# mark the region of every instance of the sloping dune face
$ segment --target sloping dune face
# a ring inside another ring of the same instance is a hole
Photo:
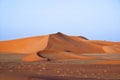
[[[44,58],[39,56],[35,54],[29,54],[29,55],[23,58],[22,57],[22,61],[28,62],[39,61],[47,61],[47,58]]]
[[[120,43],[118,42],[119,43],[103,41],[88,40],[87,38],[80,36],[70,36],[63,34],[59,32],[55,34],[52,34],[44,36],[40,36],[27,38],[14,40],[6,41],[1,41],[0,44],[0,52],[3,53],[10,53],[23,54],[27,54],[29,55],[22,59],[24,61],[38,61],[51,59],[52,60],[69,59],[79,59],[81,60],[88,59],[86,60],[95,59],[95,58],[83,56],[78,55],[80,54],[89,53],[120,53]]]
[[[107,41],[93,40],[88,40],[90,41],[86,41],[88,42],[98,46],[102,47],[106,54],[107,53],[120,53],[120,43],[118,42],[111,42]]]
[[[74,54],[76,53],[62,51],[56,52],[58,51],[42,51],[44,52],[39,52],[39,55],[42,56],[43,56],[49,59],[50,60],[70,60],[68,59],[72,60],[70,59],[75,60],[93,60],[98,59],[94,57],[90,57]]]
[[[85,37],[81,36],[69,36],[73,39],[78,41],[82,41],[80,40],[84,41],[89,40]]]
[[[49,37],[48,45],[47,46],[44,50],[39,52],[40,55],[48,58],[53,60],[54,58],[54,60],[61,59],[90,59],[92,58],[82,56],[78,56],[79,54],[88,53],[95,53],[99,52],[100,53],[104,53],[103,49],[101,47],[95,46],[91,44],[85,42],[81,40],[74,39],[69,36],[65,35],[61,33],[57,33],[55,34],[51,34]]]
[[[106,61],[94,63],[97,64],[120,64],[120,60],[109,60],[111,61]]]
[[[73,39],[70,37],[61,33],[55,33],[57,34],[53,34],[49,36],[49,39],[47,47],[45,48],[46,52],[47,50],[50,51],[64,51],[68,52],[81,53],[97,53],[97,52],[101,53],[105,52],[99,47],[98,49],[98,47],[91,44],[85,42],[81,40],[78,41]]]
[[[120,53],[120,45],[115,45],[111,46],[104,46],[103,49],[108,53]]]
[[[49,36],[49,35],[45,36],[41,36],[28,38],[20,39],[17,40],[3,41],[0,42],[0,52],[9,53],[17,53],[20,54],[18,53],[22,54],[21,53],[25,54],[36,53],[36,52],[44,49],[47,45],[48,40]]]
[[[89,40],[88,42],[92,43],[96,45],[103,46],[111,46],[119,43],[117,42],[111,42],[99,40]]]

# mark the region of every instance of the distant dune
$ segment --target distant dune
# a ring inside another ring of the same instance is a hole
[[[112,60],[108,61],[104,61],[95,63],[96,64],[120,64],[120,60]]]
[[[94,57],[80,56],[80,54],[89,53],[89,54],[92,53],[102,54],[105,53],[120,53],[120,42],[111,42],[105,41],[93,40],[89,40],[86,38],[82,36],[69,36],[65,34],[59,32],[55,34],[51,34],[43,36],[39,36],[26,38],[13,40],[5,41],[0,41],[0,52],[3,53],[10,53],[23,54],[27,54],[29,55],[22,59],[24,61],[34,61],[49,60],[53,60],[70,59],[81,59],[79,60],[85,59],[89,60],[90,59],[95,59]]]
[[[120,45],[115,45],[111,46],[104,46],[103,49],[108,53],[120,53]]]

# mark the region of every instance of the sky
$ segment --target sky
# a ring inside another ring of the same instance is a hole
[[[77,36],[81,35],[86,37],[89,39],[103,40],[114,41],[120,41],[120,0],[0,0],[0,41],[6,40],[10,40],[15,39],[22,38],[26,37],[44,35],[59,32],[70,35],[77,35]]]

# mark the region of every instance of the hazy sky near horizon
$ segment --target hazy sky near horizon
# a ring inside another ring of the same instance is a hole
[[[86,37],[90,39],[109,40],[110,41],[120,41],[120,0],[0,0],[0,40],[8,40],[25,37],[42,35],[59,32],[62,32],[69,35],[81,35]]]

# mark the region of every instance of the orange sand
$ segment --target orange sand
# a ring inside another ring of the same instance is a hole
[[[47,58],[43,58],[35,54],[31,54],[27,56],[22,59],[22,61],[30,62],[35,61],[47,61]]]
[[[45,36],[40,36],[27,38],[14,40],[4,41],[0,41],[0,52],[3,53],[10,53],[23,54],[27,54],[29,55],[22,59],[24,61],[34,61],[47,60],[47,58],[52,60],[63,59],[94,59],[96,58],[82,56],[78,56],[79,54],[90,53],[120,53],[120,42],[113,42],[103,41],[93,40],[89,40],[86,38],[82,36],[70,36],[63,34],[59,32],[59,33],[47,35]]]
[[[98,62],[94,64],[120,64],[120,60],[110,60],[110,61]]]
[[[21,55],[21,53],[25,54],[36,53],[36,52],[44,49],[47,45],[48,40],[49,36],[47,35],[45,36],[32,37],[28,38],[21,39],[6,41],[1,41],[0,44],[0,52],[9,53],[18,53],[16,54],[20,53]]]

